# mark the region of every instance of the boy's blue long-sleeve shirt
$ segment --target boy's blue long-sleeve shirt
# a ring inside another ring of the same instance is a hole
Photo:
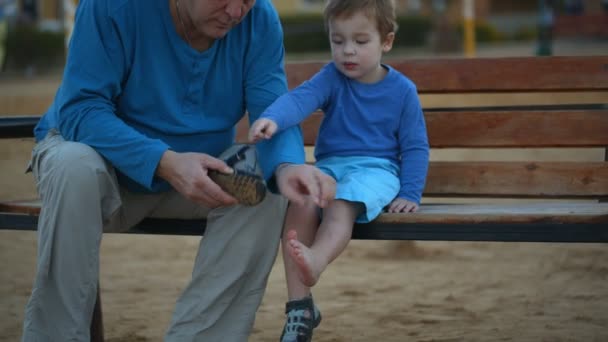
[[[248,15],[223,38],[215,41],[209,49],[201,53],[193,49],[180,38],[175,29],[167,0],[81,0],[77,10],[75,24],[62,83],[51,106],[35,129],[36,140],[41,141],[49,129],[56,128],[67,140],[81,142],[91,146],[117,169],[120,182],[133,190],[161,191],[169,189],[169,184],[155,176],[156,168],[164,152],[169,149],[179,152],[199,152],[217,156],[234,141],[236,124],[247,110],[252,121],[279,96],[287,91],[283,60],[282,32],[278,16],[269,0],[258,0]],[[280,135],[279,139],[258,144],[258,152],[266,179],[270,178],[277,165],[282,162],[303,163],[304,155],[300,130],[295,128]]]
[[[316,110],[320,109],[325,113],[319,131],[315,149],[315,156],[317,160],[335,156],[368,156],[388,159],[400,167],[401,190],[397,196],[420,204],[428,170],[429,156],[429,146],[424,118],[415,85],[407,77],[390,67],[385,65],[389,72],[384,79],[374,84],[364,84],[351,79],[342,74],[332,62],[323,67],[319,73],[290,92],[282,96],[260,116],[276,121],[280,132],[298,124]]]

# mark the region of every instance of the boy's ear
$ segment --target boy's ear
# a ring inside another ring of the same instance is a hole
[[[384,53],[385,53],[389,52],[392,48],[395,36],[395,32],[391,32],[387,34],[383,43],[382,49]]]

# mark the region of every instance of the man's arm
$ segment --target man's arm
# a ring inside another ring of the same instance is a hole
[[[254,122],[266,108],[272,104],[277,98],[287,92],[287,83],[284,68],[284,58],[283,35],[278,15],[269,2],[265,2],[258,10],[253,19],[256,30],[249,47],[245,63],[245,91],[246,107],[249,113],[249,121]],[[277,190],[274,176],[274,172],[277,166],[282,163],[302,164],[305,160],[305,154],[301,132],[299,127],[293,127],[275,135],[271,140],[259,142],[257,146],[262,170],[271,190]]]
[[[121,37],[110,15],[114,2],[106,0],[83,0],[78,7],[74,31],[70,45],[63,80],[55,101],[58,129],[67,140],[82,142],[92,147],[124,174],[146,187],[150,188],[154,177],[155,168],[168,146],[160,140],[148,138],[129,126],[116,115],[116,102],[123,92],[121,83],[128,71],[128,57],[123,48],[133,37]]]

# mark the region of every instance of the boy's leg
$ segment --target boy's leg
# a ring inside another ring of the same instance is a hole
[[[314,240],[319,224],[318,207],[311,201],[302,205],[298,205],[294,203],[290,203],[287,210],[281,243],[287,284],[288,300],[300,299],[310,295],[310,288],[302,283],[299,278],[298,273],[297,266],[291,257],[289,243],[288,232],[295,231],[300,242],[307,246],[311,246]]]
[[[300,281],[305,285],[311,287],[315,285],[321,274],[325,269],[346,247],[351,238],[353,225],[357,216],[365,209],[361,203],[355,203],[342,200],[334,200],[330,204],[324,211],[322,220],[314,240],[313,244],[309,247],[300,241],[296,233],[292,231],[287,233],[288,237],[288,252],[295,263],[297,267],[297,271]]]
[[[317,209],[312,204],[305,207],[295,206],[290,206],[287,215],[284,235],[282,240],[289,299],[286,305],[286,320],[281,337],[281,342],[309,341],[312,337],[313,331],[319,324],[321,320],[321,313],[314,304],[310,289],[318,279],[322,271],[345,247],[351,236],[353,223],[356,217],[361,210],[360,206],[343,201],[333,201],[325,211],[322,223],[318,225]],[[332,231],[321,235],[322,229]],[[319,255],[315,255],[318,251]]]
[[[215,209],[209,213],[205,235],[202,240],[196,260],[191,281],[177,302],[172,321],[165,337],[165,341],[246,341],[254,322],[255,314],[264,294],[269,274],[276,257],[287,201],[281,196],[268,193],[266,197],[258,206],[250,207],[241,205]]]

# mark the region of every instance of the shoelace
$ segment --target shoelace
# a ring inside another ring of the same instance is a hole
[[[285,328],[285,334],[283,338],[284,341],[293,341],[293,338],[299,336],[302,328],[308,330],[313,330],[312,324],[313,318],[305,316],[311,316],[310,310],[306,309],[302,310],[291,310],[287,315],[287,320]],[[289,337],[292,339],[285,339]],[[302,333],[306,333],[303,330]]]

